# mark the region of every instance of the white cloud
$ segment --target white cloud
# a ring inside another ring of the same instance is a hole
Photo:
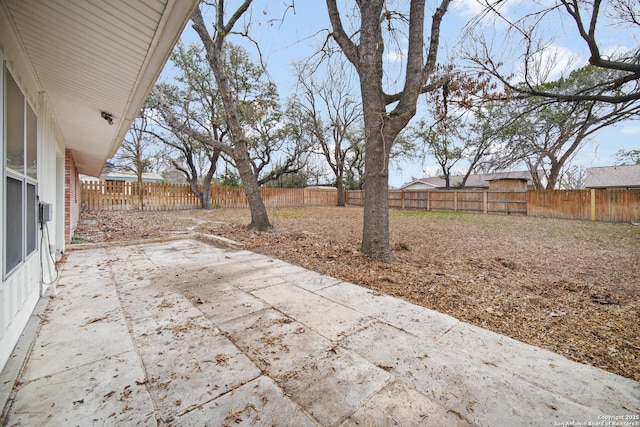
[[[614,45],[607,47],[601,51],[601,55],[605,58],[616,58],[629,53],[632,49],[628,47],[623,45]]]
[[[629,135],[633,135],[640,134],[640,126],[624,126],[626,127],[622,127],[620,131],[622,134]]]
[[[442,172],[439,166],[437,165],[425,165],[421,171],[422,176],[418,177],[420,178],[429,177],[435,177],[439,176]]]
[[[389,62],[402,62],[407,56],[407,49],[403,49],[394,51],[387,52],[385,53],[385,57],[384,59]]]
[[[586,63],[586,60],[582,59],[579,54],[565,47],[553,44],[550,44],[545,47],[531,56],[528,61],[529,73],[529,81],[535,84],[558,80],[559,78],[568,76],[570,72]],[[518,81],[524,81],[524,69],[521,67],[518,73]]]
[[[476,0],[461,0],[459,1],[453,2],[453,10],[460,13],[461,16],[469,18],[477,16],[484,11],[485,8],[486,7]]]

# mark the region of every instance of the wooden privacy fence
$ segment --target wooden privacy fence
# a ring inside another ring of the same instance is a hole
[[[484,189],[470,190],[431,190],[389,191],[389,208],[505,214],[517,214],[540,217],[615,222],[640,222],[640,190],[612,190],[600,189],[578,190],[534,190],[522,191],[488,190]],[[364,191],[348,191],[346,200],[349,205],[364,206]]]
[[[167,185],[160,183],[143,183],[141,186],[136,182],[106,181],[82,182],[82,205],[84,210],[134,210],[138,209],[149,210],[177,210],[195,208],[201,206],[198,197],[193,193],[188,185]],[[142,195],[142,206],[140,206],[140,195]]]
[[[337,190],[334,188],[317,188],[313,187],[305,188],[279,188],[261,187],[260,190],[263,201],[268,208],[290,207],[313,206],[333,206],[337,205]],[[212,206],[223,208],[248,208],[248,204],[243,187],[211,186],[211,192]]]
[[[400,191],[389,191],[389,208],[443,211],[475,212],[484,213],[527,214],[527,191],[485,190],[422,190]],[[364,191],[349,191],[347,195],[347,204],[364,206]]]
[[[201,206],[199,199],[187,184],[144,183],[140,186],[135,182],[126,182],[111,181],[107,182],[82,182],[82,202],[84,210],[173,210],[196,209]],[[264,203],[269,208],[304,206],[335,206],[337,202],[337,190],[332,188],[310,188],[260,188]],[[248,204],[243,187],[230,187],[211,185],[211,201],[213,207],[228,208],[247,208]]]
[[[612,222],[640,222],[640,190],[622,190],[588,189],[586,190],[541,190],[528,192],[528,215],[544,217]]]
[[[448,190],[431,190],[389,191],[389,208],[503,214],[514,214],[541,217],[616,222],[640,222],[640,190],[531,190],[527,191],[454,189]],[[188,185],[176,185],[156,183],[143,183],[140,188],[137,183],[125,182],[84,182],[82,186],[83,210],[167,210],[196,209],[200,207],[200,201]],[[337,206],[337,189],[325,187],[310,187],[306,188],[260,188],[265,205],[269,208],[315,206]],[[249,208],[243,187],[230,187],[211,185],[211,206],[223,208]],[[347,191],[346,204],[364,206],[364,191]],[[142,194],[142,206],[140,206],[140,194]]]

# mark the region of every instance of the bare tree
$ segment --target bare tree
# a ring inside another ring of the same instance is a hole
[[[152,171],[152,158],[155,152],[154,141],[147,132],[150,126],[149,110],[145,104],[140,110],[137,117],[133,122],[123,142],[114,156],[114,164],[116,168],[135,173],[137,177],[137,186],[134,191],[136,191],[138,196],[138,208],[144,210],[144,193],[142,188],[143,178],[143,173]]]
[[[243,113],[245,121],[251,134],[249,138],[249,155],[253,172],[260,186],[274,181],[285,182],[288,175],[295,175],[305,168],[309,151],[313,142],[307,138],[298,137],[297,133],[286,115],[281,112],[280,105],[276,100],[277,94],[274,89],[274,97],[268,105],[246,106]]]
[[[361,105],[353,96],[348,71],[340,66],[333,66],[330,62],[327,67],[325,80],[321,82],[315,81],[312,74],[308,75],[302,68],[298,68],[298,85],[302,94],[298,104],[310,126],[323,155],[335,178],[338,196],[338,206],[345,206],[345,170],[349,163],[349,159],[359,155],[355,151],[357,147],[363,140],[361,129]]]
[[[558,183],[559,189],[584,189],[585,185],[586,177],[586,170],[584,167],[571,165],[563,169],[563,171],[559,179]]]
[[[149,132],[171,150],[174,156],[170,157],[170,162],[174,168],[183,173],[192,190],[198,197],[203,209],[211,209],[210,186],[217,167],[217,162],[222,152],[232,153],[232,149],[226,141],[228,132],[223,119],[224,113],[215,83],[211,77],[208,65],[203,58],[202,47],[195,44],[187,46],[178,43],[169,57],[176,70],[175,84],[162,83],[156,85],[147,103],[155,109],[158,114],[153,115],[155,125]]]
[[[494,126],[504,145],[496,155],[494,166],[502,168],[521,162],[527,165],[535,179],[539,177],[538,171],[543,171],[546,179],[546,188],[553,189],[560,183],[563,171],[582,147],[589,136],[602,129],[625,120],[640,118],[640,104],[633,101],[622,103],[612,103],[600,101],[575,101],[549,104],[547,99],[540,97],[532,97],[524,99],[507,101],[502,108],[492,109]],[[559,86],[571,86],[572,80],[584,81],[588,77],[603,72],[594,67],[588,66],[575,71],[572,78],[558,83]],[[543,188],[543,182],[538,179],[535,183],[537,188]]]
[[[178,153],[176,157],[168,153],[169,161],[172,166],[183,174],[188,182],[193,193],[197,195],[202,209],[211,209],[211,184],[214,175],[217,169],[217,163],[221,152],[220,148],[214,148],[205,141],[204,143],[187,134],[170,129],[164,129],[168,132],[163,132],[158,129],[149,132],[171,150],[170,153]]]
[[[450,76],[441,91],[435,91],[426,95],[427,111],[431,117],[431,124],[424,118],[409,129],[414,142],[422,151],[422,157],[433,156],[439,165],[447,187],[451,186],[450,179],[454,166],[460,168],[462,160],[466,160],[466,172],[459,186],[464,186],[469,176],[490,151],[491,139],[487,134],[492,132],[481,119],[487,100],[486,92],[492,87],[488,78],[482,75],[463,73],[452,64],[440,67],[441,73]],[[473,115],[473,120],[468,118]]]
[[[445,187],[450,189],[451,185],[450,181],[452,170],[464,156],[464,141],[458,133],[461,123],[458,118],[448,117],[447,119],[439,121],[436,127],[429,126],[424,119],[420,120],[411,132],[412,137],[422,145],[427,155],[433,156],[438,164],[441,172],[445,180]]]
[[[497,78],[512,92],[520,95],[542,97],[556,101],[595,101],[615,103],[623,103],[640,100],[640,49],[636,48],[626,52],[620,52],[610,56],[603,54],[601,42],[598,36],[598,30],[608,24],[617,24],[633,34],[640,35],[640,6],[637,0],[594,0],[590,1],[576,0],[557,0],[549,6],[544,2],[530,2],[529,5],[539,5],[539,9],[532,13],[528,13],[518,19],[510,19],[499,10],[506,0],[477,0],[487,8],[475,21],[482,34],[487,30],[479,24],[489,17],[503,21],[509,26],[511,35],[515,35],[516,39],[511,41],[511,46],[523,46],[523,50],[517,55],[523,68],[520,74],[504,68],[504,64],[507,59],[513,61],[514,52],[509,52],[512,58],[507,58],[492,49],[493,42],[481,34],[473,34],[474,44],[467,44],[474,47],[467,52],[467,57],[481,69]],[[553,89],[543,86],[551,70],[559,65],[559,55],[550,55],[550,43],[538,34],[549,27],[547,19],[557,17],[559,13],[562,22],[567,22],[568,28],[574,27],[573,34],[582,40],[589,56],[588,63],[606,72],[607,79],[589,82],[585,80],[582,85],[564,90]],[[505,34],[503,30],[497,37],[504,38]]]
[[[230,81],[228,64],[226,55],[227,51],[227,45],[226,38],[234,32],[234,27],[252,3],[252,0],[244,0],[236,10],[231,13],[226,22],[225,6],[227,2],[223,0],[213,2],[215,10],[215,17],[212,34],[205,24],[200,7],[196,8],[191,18],[194,29],[205,46],[206,56],[217,83],[217,88],[224,106],[226,122],[228,127],[229,135],[233,145],[233,151],[232,156],[243,183],[251,214],[250,228],[261,231],[267,231],[272,229],[255,174],[252,169],[249,154],[248,140],[242,123],[240,102],[234,94]]]
[[[620,149],[616,154],[616,164],[621,165],[640,165],[640,149],[632,149],[628,150]]]
[[[397,136],[416,113],[418,96],[441,87],[446,80],[435,77],[437,55],[440,38],[440,26],[451,0],[441,0],[433,13],[426,58],[425,57],[425,0],[411,0],[408,12],[389,10],[385,0],[356,1],[354,8],[359,19],[354,33],[348,34],[343,23],[343,16],[347,16],[348,12],[341,12],[335,0],[326,0],[332,30],[332,36],[347,59],[356,69],[359,79],[364,118],[365,144],[365,193],[363,234],[361,251],[374,259],[389,262],[394,260],[389,241],[388,186],[389,155]],[[404,84],[400,92],[388,93],[384,88],[384,66],[385,34],[390,37],[399,36],[394,25],[406,23],[408,42],[404,75]]]

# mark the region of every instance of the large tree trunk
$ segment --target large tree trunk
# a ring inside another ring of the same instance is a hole
[[[235,153],[236,166],[239,172],[250,209],[251,215],[251,223],[248,228],[260,231],[271,231],[272,227],[269,221],[268,214],[262,198],[257,180],[251,167],[246,143],[244,139],[235,143],[234,153]]]
[[[202,209],[208,210],[212,208],[211,203],[211,182],[209,181],[210,182],[203,181],[203,188],[201,198],[201,205]]]
[[[343,179],[343,174],[342,169],[338,167],[339,171],[337,175],[336,184],[338,200],[337,205],[338,206],[342,207],[346,205],[345,191]]]
[[[252,0],[246,0],[233,15],[229,23],[224,25],[224,14],[222,8],[223,2],[219,3],[216,12],[216,36],[212,39],[207,30],[200,10],[196,8],[192,17],[193,27],[199,35],[205,47],[209,63],[215,77],[219,93],[223,103],[230,135],[234,148],[234,160],[244,187],[251,214],[251,221],[249,228],[260,231],[267,231],[272,230],[267,211],[261,196],[258,183],[251,166],[246,139],[239,115],[239,107],[232,90],[227,73],[226,64],[226,48],[225,37],[232,29],[236,21],[247,10]]]
[[[197,177],[188,177],[188,181],[191,189],[192,191],[198,198],[200,200],[201,208],[206,209],[205,206],[205,202],[203,198],[203,193],[198,186]]]
[[[383,16],[384,0],[356,1],[360,14],[360,25],[357,39],[352,39],[343,28],[336,0],[326,0],[333,31],[332,35],[347,58],[357,70],[360,82],[365,128],[365,195],[363,239],[361,250],[373,259],[390,262],[394,259],[389,242],[388,189],[388,167],[390,149],[398,134],[415,114],[418,95],[422,92],[438,89],[438,85],[424,86],[428,78],[435,70],[441,21],[451,0],[441,0],[440,6],[434,11],[428,53],[424,62],[424,26],[425,0],[410,0],[408,44],[404,86],[401,92],[393,95],[386,94],[383,89],[384,41],[381,24],[390,16]],[[387,111],[386,106],[396,103],[391,111]]]
[[[366,131],[374,133],[366,138],[367,154],[365,158],[365,169],[366,173],[365,188],[363,237],[361,247],[361,251],[367,254],[373,259],[388,262],[392,262],[395,258],[390,248],[389,235],[388,188],[388,156],[384,142],[384,137],[381,133],[379,128]]]
[[[382,57],[383,45],[379,17],[383,2],[377,1],[370,4],[365,3],[361,6],[361,24],[360,47],[363,51],[370,51],[370,53],[361,53],[356,66],[359,76],[364,117],[365,139],[365,187],[363,235],[361,247],[361,251],[376,260],[392,262],[394,258],[389,242],[388,187],[388,155],[395,136],[388,140],[388,129],[384,129],[389,122],[382,84],[383,70]]]
[[[143,187],[142,172],[139,170],[137,173],[137,185],[138,205],[138,209],[140,210],[144,210],[144,198]]]
[[[201,198],[201,203],[202,209],[212,209],[211,198],[211,183],[214,175],[217,168],[217,163],[219,156],[220,150],[214,150],[213,154],[209,158],[211,162],[209,169],[203,178],[203,188]]]

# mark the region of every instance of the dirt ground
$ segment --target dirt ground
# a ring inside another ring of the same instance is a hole
[[[373,262],[359,252],[362,229],[362,208],[298,208],[271,210],[269,214],[276,231],[270,234],[248,231],[249,210],[224,209],[163,212],[84,212],[75,235],[75,242],[127,241],[193,232],[216,234],[244,243],[246,249],[262,253],[451,315],[461,320],[561,354],[568,358],[640,381],[640,226],[520,217],[438,212],[394,211],[390,213],[391,243],[396,256],[396,263]]]

